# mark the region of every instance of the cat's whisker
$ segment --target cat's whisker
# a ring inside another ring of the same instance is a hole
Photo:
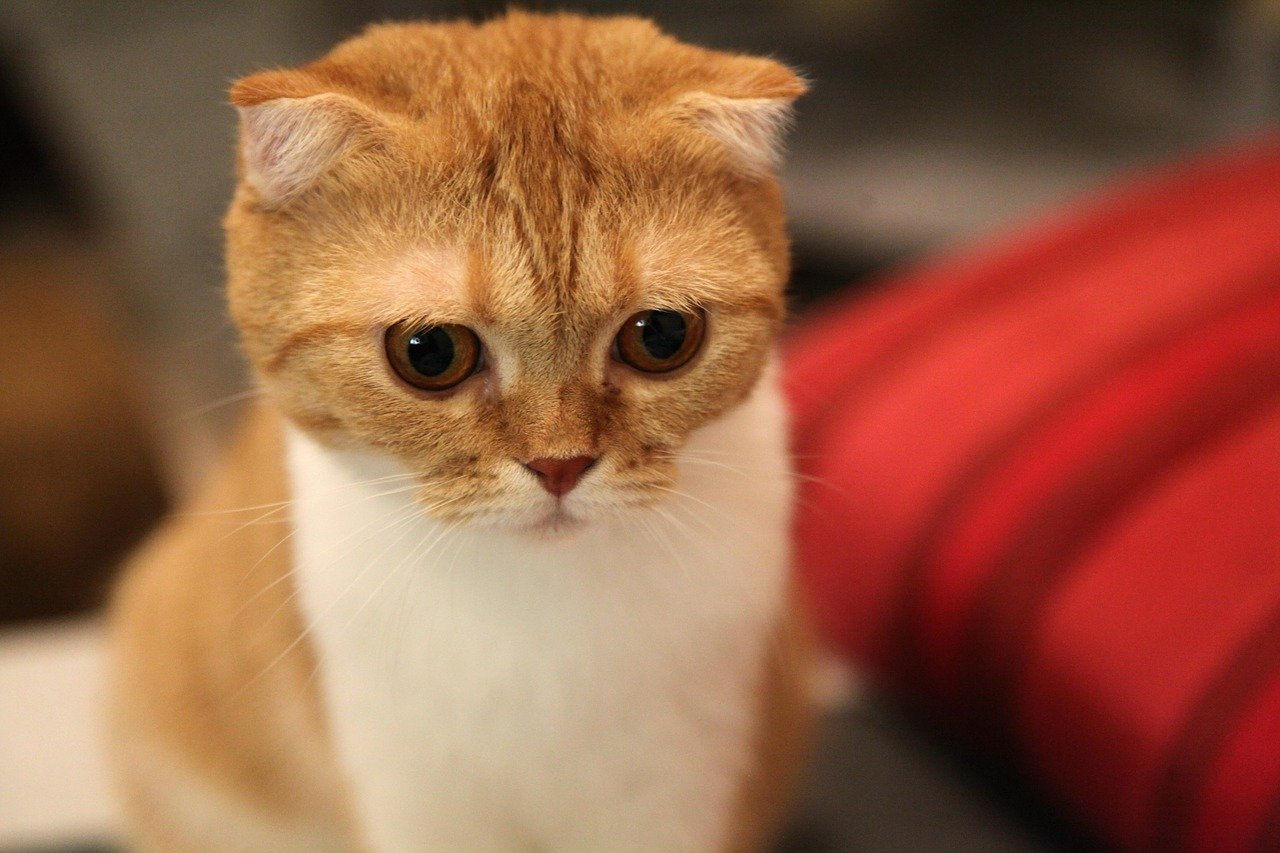
[[[401,638],[405,637],[405,621],[409,612],[409,603],[415,600],[411,593],[412,589],[418,582],[419,573],[410,573],[405,593],[400,596],[395,623],[395,629],[391,636]],[[462,536],[457,536],[455,532],[451,539],[454,543],[453,555],[446,571],[446,577],[451,577],[464,543]],[[393,676],[399,669],[404,643],[400,642],[393,645],[389,670]]]
[[[174,517],[199,517],[229,515],[268,509],[276,511],[293,506],[297,503],[297,499],[287,499],[285,500],[232,508],[226,508],[215,510],[205,510],[174,513]],[[343,484],[341,488],[318,493],[323,496],[336,493],[340,491],[349,491],[368,486],[411,479],[420,479],[421,475],[417,473],[404,473]]]
[[[351,591],[366,574],[372,568],[378,564],[378,559],[371,559],[353,576],[345,588],[304,626],[297,636],[257,674],[246,682],[235,695],[236,699],[270,672],[307,638],[314,630]],[[401,526],[405,528],[382,553],[384,553],[400,541],[409,529],[410,519],[406,518],[391,527]],[[295,590],[265,621],[270,621],[281,609],[298,595],[299,590]]]
[[[719,467],[747,478],[758,477],[762,474],[771,475],[783,474],[793,482],[809,484],[839,493],[848,492],[846,488],[829,479],[800,471],[792,467],[780,472],[777,468],[751,466],[738,463],[731,464],[715,459],[705,458],[683,451],[668,458],[678,463],[689,463]]]
[[[682,455],[721,456],[739,456],[738,451],[720,450],[709,448],[694,448],[683,446],[669,452]],[[796,462],[823,458],[823,454],[811,453],[801,454],[788,451],[784,458]]]
[[[264,625],[269,624],[293,602],[302,593],[296,586],[270,613],[261,620]],[[252,597],[255,599],[277,585],[296,577],[296,570],[291,567]],[[383,526],[377,533],[394,530],[398,525],[407,523],[408,519],[402,518]],[[362,543],[357,543],[345,551],[334,560],[339,559],[355,550]],[[361,530],[366,530],[374,525],[370,524],[364,526]],[[242,611],[251,602],[247,602],[241,607]],[[308,630],[304,628],[301,633],[304,637]],[[265,671],[254,678],[265,676]],[[362,542],[368,542],[367,536]]]
[[[248,528],[261,523],[272,516],[291,508],[293,501],[288,502],[283,502],[278,506],[263,513],[247,521],[240,524],[229,531],[215,541],[215,545],[220,544],[230,539]]]
[[[412,576],[414,568],[426,560],[440,543],[447,540],[453,532],[449,527],[443,527],[433,536],[429,533],[424,535],[419,542],[384,578],[371,593],[367,600],[357,610],[340,632],[345,633],[364,609],[382,590],[392,577],[407,571]],[[389,631],[386,636],[393,636]],[[403,606],[403,596],[400,602]],[[385,649],[386,642],[382,644]]]
[[[304,637],[347,595],[363,575],[367,572],[368,568],[381,562],[382,557],[398,545],[411,530],[410,524],[419,516],[418,507],[410,505],[408,514],[403,514],[374,533],[375,536],[384,533],[393,533],[400,528],[404,528],[377,556],[369,560],[364,567],[359,571],[345,590],[307,627],[303,629],[302,636]],[[398,572],[401,566],[399,565],[386,575],[375,590],[350,619],[341,632],[347,631],[359,614],[386,584],[390,577]],[[459,499],[455,497],[436,502],[427,506],[426,510],[436,510]],[[329,559],[329,566],[333,566],[340,560],[354,551],[356,545]],[[310,682],[322,666],[322,660],[318,660],[308,680]],[[450,531],[446,527],[433,543]],[[401,564],[406,564],[413,561],[411,554]],[[298,594],[296,590],[285,602],[286,603]],[[316,652],[318,658],[323,656],[318,648]],[[432,550],[429,547],[423,557]],[[274,611],[268,619],[274,618]],[[367,525],[362,529],[366,529],[372,525]]]
[[[411,565],[424,544],[432,538],[430,533],[424,533],[419,540],[391,570],[385,572],[383,577],[374,587],[365,599],[342,626],[338,628],[336,636],[341,637],[347,633],[363,611],[376,599],[388,582],[407,566]],[[406,530],[383,551],[384,555],[402,540],[411,528],[406,525]],[[347,590],[341,597],[345,596],[351,590]],[[377,561],[370,562],[381,562],[381,557]]]
[[[424,534],[420,541],[406,555],[383,579],[370,597],[371,600],[381,589],[389,579],[407,566],[411,566],[425,560],[439,543],[446,538],[453,531],[448,527],[443,527],[432,536],[431,533]],[[354,614],[351,621],[355,619],[368,603],[367,601]],[[350,622],[340,630],[344,631],[349,628]]]
[[[701,455],[707,451],[692,451],[685,448],[667,457],[677,463],[686,462],[719,467],[747,477],[769,474],[783,473],[793,481],[810,483],[839,491],[843,489],[830,480],[791,469],[780,471],[776,468],[770,467],[744,465],[739,462],[732,464],[715,459],[705,458]],[[721,456],[733,456],[728,452],[716,452]]]
[[[385,576],[382,581],[378,584],[378,588],[361,606],[342,628],[341,633],[348,631],[361,611],[367,606],[395,572],[394,570]],[[325,651],[317,646],[315,650],[316,661],[306,682],[308,685],[313,682],[326,663]],[[370,561],[369,565],[377,564],[407,534],[409,526],[408,520],[402,520],[403,525],[406,529],[383,549],[376,558]],[[338,596],[334,603],[335,604],[350,593],[350,587]],[[383,530],[394,530],[397,525],[393,525]],[[353,580],[353,584],[358,581],[358,577]],[[364,574],[363,570],[357,574]]]
[[[681,454],[671,457],[678,463],[690,463],[711,466],[745,475],[756,476],[761,474],[786,476],[792,478],[804,478],[808,476],[792,470],[776,467],[756,466],[726,462],[719,459],[711,459],[698,456]]]
[[[406,526],[420,515],[420,511],[431,511],[452,501],[447,500],[423,507],[413,504],[403,507],[387,524],[375,531],[373,535],[391,532],[401,526]],[[336,555],[331,555],[326,565],[330,568],[343,558],[349,555],[364,542],[368,541],[367,536],[366,539],[354,544]],[[300,593],[295,589],[264,621],[270,621]],[[336,544],[341,544],[351,539],[359,533],[373,526],[374,522],[370,522],[351,534],[345,537]],[[278,579],[272,583],[279,583]]]
[[[221,408],[261,396],[265,392],[260,386],[233,393],[203,405],[188,410],[171,418],[169,422],[170,426],[184,423],[211,413]]]
[[[756,469],[740,468],[709,460],[693,458],[684,458],[684,462],[709,465],[738,474],[745,479],[757,479],[766,469]],[[835,484],[831,481],[797,472],[791,471],[786,473],[790,480],[800,483],[812,483],[838,493],[845,494],[848,490]],[[808,509],[814,507],[817,498],[803,491],[798,491],[794,499],[798,506]]]
[[[670,487],[655,484],[651,487],[670,494],[676,497],[694,501],[708,509],[713,511],[726,520],[732,522],[734,518],[722,508],[692,494]],[[730,525],[735,528],[738,525]]]
[[[286,581],[293,573],[294,569],[290,568],[243,602],[233,615],[233,618],[239,615],[261,596],[279,584]],[[250,569],[240,581],[241,585],[245,583],[253,573],[269,556],[273,552],[295,535],[296,529],[287,534],[261,557]],[[409,507],[407,513],[403,512],[394,518],[390,524],[382,528],[377,532],[382,532],[389,529],[402,521],[406,521],[416,514],[414,507]],[[373,526],[375,522],[371,521],[358,527],[337,543],[339,545],[349,541]],[[354,548],[344,550],[338,557],[345,556],[353,550]],[[274,611],[266,620],[267,622],[275,615]]]
[[[297,530],[294,528],[287,532],[273,545],[263,553],[261,557],[252,564],[249,569],[239,581],[236,587],[244,585],[255,572],[260,565],[264,562],[276,551],[296,535]],[[282,574],[243,602],[232,615],[233,620],[237,617],[257,599],[286,578],[292,573],[292,567],[290,570]]]
[[[268,509],[277,509],[289,506],[296,502],[292,499],[287,500],[225,509],[188,511],[173,513],[173,517],[180,518],[194,518],[231,515]]]
[[[239,581],[241,585],[246,582],[260,564],[272,553],[279,548],[282,544],[293,536],[292,530],[266,552],[245,574]],[[369,500],[415,490],[419,487],[416,484],[408,487],[404,487],[371,495],[363,495],[345,505],[349,506],[362,500]],[[224,541],[254,524],[261,523],[262,517],[242,524],[222,537],[218,542]],[[289,518],[282,521],[289,521]]]
[[[675,527],[693,542],[697,541],[699,537],[687,524],[676,516],[669,508],[658,505],[653,508],[655,512]],[[710,528],[704,525],[704,530],[709,530]]]
[[[661,546],[665,548],[670,558],[680,569],[686,582],[691,584],[695,579],[671,540],[657,523],[651,523],[651,519],[645,518],[645,525],[651,536],[655,537]],[[667,513],[660,511],[660,515],[672,523],[676,523],[674,517]]]

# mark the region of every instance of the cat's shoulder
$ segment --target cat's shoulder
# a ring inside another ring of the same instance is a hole
[[[280,421],[268,408],[257,408],[246,416],[228,453],[196,499],[169,519],[126,565],[112,598],[109,621],[113,673],[110,722],[111,749],[127,752],[128,777],[120,780],[136,825],[147,827],[147,813],[198,814],[200,803],[216,799],[234,803],[264,826],[327,823],[343,809],[312,677],[316,662],[294,602],[289,516]]]

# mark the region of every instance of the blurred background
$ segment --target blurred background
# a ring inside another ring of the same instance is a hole
[[[220,216],[230,194],[234,115],[224,99],[230,80],[259,68],[303,63],[373,20],[495,15],[506,3],[399,0],[184,3],[8,0],[0,5],[0,367],[0,848],[111,842],[115,822],[94,751],[93,700],[98,657],[95,613],[120,555],[201,479],[247,396],[247,381],[223,307]],[[655,0],[562,4],[577,11],[645,14],[682,39],[713,47],[770,54],[801,69],[814,83],[801,103],[785,178],[795,242],[794,303],[800,315],[840,288],[874,288],[878,272],[974,239],[1129,171],[1254,132],[1280,118],[1280,4],[1258,0],[1135,0],[1111,3],[930,0]],[[1088,843],[1075,830],[958,766],[889,711],[872,703],[837,714],[823,747],[792,844],[797,849],[869,849],[1069,849]]]

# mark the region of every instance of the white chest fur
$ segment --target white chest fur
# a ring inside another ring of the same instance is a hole
[[[289,434],[288,459],[295,499],[295,568],[303,617],[316,648],[332,731],[371,849],[382,851],[465,850],[709,850],[721,845],[755,737],[763,654],[784,604],[791,494],[782,400],[772,381],[763,383],[746,403],[694,435],[680,464],[679,497],[621,522],[590,526],[562,542],[443,526],[416,513],[410,491],[395,492],[396,482],[363,482],[395,471],[384,461],[326,450],[296,431]]]

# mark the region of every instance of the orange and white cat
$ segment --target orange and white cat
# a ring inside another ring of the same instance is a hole
[[[172,520],[129,565],[113,604],[113,746],[136,842],[162,850],[422,850],[693,851],[759,848],[775,828],[801,754],[808,717],[788,579],[791,479],[774,353],[790,260],[775,169],[781,134],[803,82],[777,62],[684,46],[641,19],[511,14],[488,23],[378,25],[305,68],[260,73],[237,82],[231,96],[241,115],[240,182],[227,219],[230,306],[264,396],[222,469],[196,506]]]

